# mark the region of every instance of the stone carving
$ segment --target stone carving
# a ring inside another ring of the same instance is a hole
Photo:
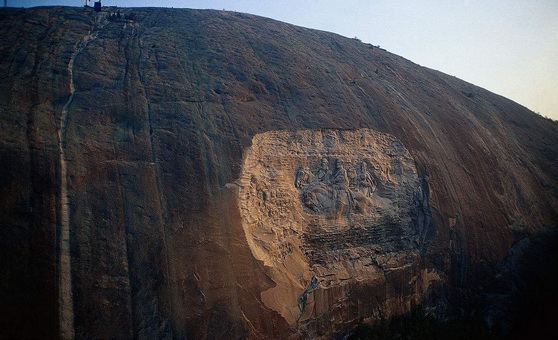
[[[316,181],[327,183],[330,175],[331,175],[329,168],[328,160],[326,158],[322,158],[320,167],[316,175]]]
[[[333,171],[329,171],[329,162],[327,158],[322,158],[318,169],[314,175],[310,173],[307,167],[302,167],[297,170],[295,182],[295,187],[301,191],[301,200],[305,206],[315,213],[322,214],[335,214],[341,212],[351,213],[352,212],[363,212],[363,207],[368,204],[376,188],[376,182],[367,168],[366,162],[362,161],[359,166],[359,172],[355,175],[355,170],[351,168],[353,173],[352,180],[349,180],[349,175],[343,164],[343,160],[339,159],[335,159],[335,167]]]
[[[335,171],[331,177],[331,183],[333,190],[333,194],[335,202],[351,201],[346,198],[352,194],[349,188],[349,182],[348,178],[347,173],[343,166],[343,162],[340,158],[335,161]]]
[[[367,163],[363,161],[360,164],[359,170],[357,178],[357,187],[359,191],[367,197],[372,197],[372,195],[375,191],[377,186],[376,182],[371,175],[367,168]]]
[[[324,294],[333,294],[353,280],[381,282],[386,271],[405,270],[416,263],[425,229],[430,220],[428,213],[428,197],[427,184],[418,176],[412,156],[395,137],[368,129],[355,130],[293,131],[271,131],[255,136],[251,147],[247,151],[239,183],[239,202],[246,239],[253,254],[268,269],[275,286],[261,293],[262,303],[281,314],[290,324],[303,323],[324,313],[330,307]]]
[[[307,185],[313,179],[313,175],[307,167],[303,167],[299,168],[296,175],[295,186],[296,188],[300,189]]]

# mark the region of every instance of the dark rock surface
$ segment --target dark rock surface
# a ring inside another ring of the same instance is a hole
[[[529,268],[544,268],[545,255],[521,256],[558,224],[558,125],[503,97],[356,40],[240,13],[169,9],[121,9],[122,19],[109,18],[111,9],[98,14],[83,8],[0,9],[0,285],[0,330],[2,337],[79,337],[108,338],[146,337],[231,338],[281,338],[344,332],[343,320],[321,320],[303,334],[262,303],[261,293],[276,285],[251,253],[241,223],[236,193],[225,185],[239,179],[244,153],[256,134],[272,130],[372,129],[393,135],[403,143],[416,162],[417,175],[428,180],[433,226],[421,260],[422,269],[435,268],[443,278],[421,299],[440,316],[449,317],[477,314],[491,321],[503,312],[522,309],[521,286],[533,292]],[[376,317],[377,295],[411,294],[408,272],[391,272],[383,285],[374,287],[352,282],[350,293],[368,301],[362,319]],[[407,313],[412,306],[402,305],[391,313]],[[351,308],[333,300],[330,308]],[[519,282],[502,285],[499,278]],[[555,242],[543,242],[551,251]]]

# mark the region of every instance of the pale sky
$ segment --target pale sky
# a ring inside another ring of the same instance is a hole
[[[125,7],[166,7],[223,9],[259,15],[302,26],[333,32],[349,37],[357,37],[364,42],[377,45],[421,65],[455,76],[513,100],[544,116],[558,120],[558,0],[324,0],[163,0],[157,1],[103,0],[103,5]],[[86,1],[66,0],[8,0],[9,7],[26,7],[52,5],[82,6]]]

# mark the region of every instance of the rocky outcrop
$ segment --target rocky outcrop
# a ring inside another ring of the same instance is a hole
[[[345,334],[358,322],[405,313],[420,304],[443,318],[476,315],[490,322],[509,311],[519,315],[521,286],[535,292],[537,284],[529,279],[530,261],[528,244],[540,244],[558,220],[558,125],[508,100],[460,80],[420,66],[368,44],[325,32],[311,30],[241,13],[170,9],[122,9],[108,8],[99,14],[85,8],[0,9],[0,189],[0,252],[0,327],[3,337],[60,337],[128,338],[132,337],[255,338],[322,337]],[[500,278],[508,278],[515,283],[501,286]]]

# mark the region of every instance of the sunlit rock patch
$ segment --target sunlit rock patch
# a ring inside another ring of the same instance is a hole
[[[270,275],[277,285],[262,293],[263,303],[279,312],[291,323],[311,316],[316,312],[307,310],[309,293],[345,285],[351,281],[382,280],[385,272],[411,266],[419,261],[419,250],[422,243],[425,226],[429,223],[428,206],[428,194],[424,188],[426,182],[418,176],[414,160],[402,143],[393,136],[368,129],[355,130],[285,131],[272,131],[254,136],[252,147],[246,152],[240,183],[240,206],[244,228],[252,253],[268,267]]]

